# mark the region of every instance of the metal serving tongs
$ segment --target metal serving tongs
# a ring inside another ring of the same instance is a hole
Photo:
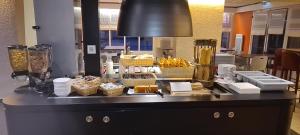
[[[155,94],[156,94],[162,97],[163,98],[164,98],[164,94],[160,91],[159,90],[153,93]],[[145,93],[152,93],[151,91],[150,84],[147,89],[146,87]]]

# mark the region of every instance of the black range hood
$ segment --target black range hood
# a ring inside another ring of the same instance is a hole
[[[118,35],[121,36],[138,37],[136,36],[149,37],[191,37],[193,34],[191,14],[190,13],[188,2],[187,0],[123,0],[121,7],[119,20],[118,25]]]

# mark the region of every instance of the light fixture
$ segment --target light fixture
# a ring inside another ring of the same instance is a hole
[[[118,26],[118,36],[128,36],[135,37],[139,36],[148,37],[189,37],[193,35],[192,26],[192,21],[190,12],[188,2],[187,0],[123,0],[121,6],[119,19]]]

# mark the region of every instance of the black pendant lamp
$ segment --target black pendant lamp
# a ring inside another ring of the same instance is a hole
[[[118,26],[118,35],[121,36],[138,37],[136,36],[149,37],[190,37],[193,35],[191,14],[190,13],[188,2],[187,0],[123,0],[122,2],[119,19]]]

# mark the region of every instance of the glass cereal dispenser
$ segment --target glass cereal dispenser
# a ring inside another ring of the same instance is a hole
[[[44,93],[46,89],[45,87],[46,87],[47,82],[50,78],[50,70],[49,70],[51,66],[51,48],[47,47],[49,46],[40,45],[36,45],[36,46],[28,48],[28,54],[29,66],[29,70],[30,86],[34,87],[37,92]]]
[[[42,74],[47,72],[48,67],[49,65],[48,54],[48,50],[42,47],[38,48],[33,47],[28,49],[29,64],[29,69],[30,73]]]
[[[11,76],[13,77],[11,78],[15,78],[19,76],[27,76],[28,74],[28,60],[27,51],[27,47],[22,45],[14,45],[12,46],[8,46],[8,51],[10,64],[13,71],[13,72]]]

